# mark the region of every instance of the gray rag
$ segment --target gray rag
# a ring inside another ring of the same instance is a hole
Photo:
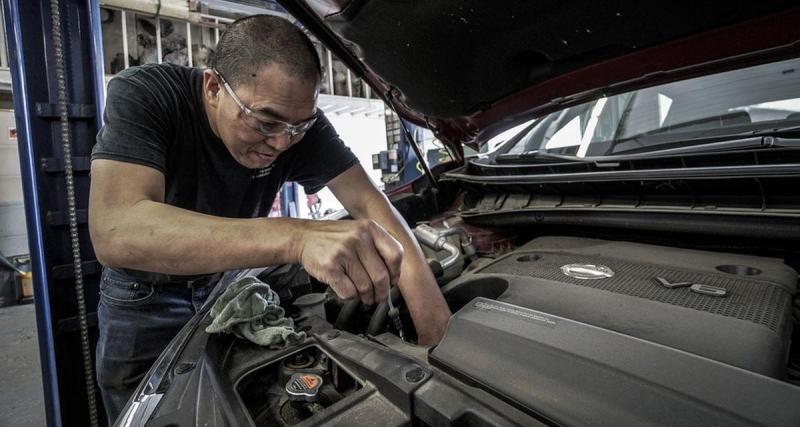
[[[248,340],[256,344],[273,348],[280,348],[287,344],[295,344],[305,339],[305,332],[295,332],[292,319],[285,317],[284,309],[279,305],[279,296],[266,284],[254,277],[245,277],[230,284],[224,292],[215,302],[211,310],[213,322],[204,330],[208,333],[227,332]]]

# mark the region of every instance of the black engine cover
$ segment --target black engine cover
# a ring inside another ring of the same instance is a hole
[[[473,385],[490,392],[534,417],[565,425],[800,425],[800,388],[775,378],[784,375],[792,323],[790,309],[797,273],[779,260],[600,240],[549,237],[536,239],[518,250],[448,284],[442,291],[456,314],[450,319],[443,341],[430,354],[431,364]],[[611,276],[592,280],[568,276],[561,267],[571,264],[591,265],[583,273],[604,272]],[[691,290],[688,286],[669,287],[682,282],[702,285],[725,296],[715,296]]]
[[[514,252],[447,286],[444,291],[451,301],[477,296],[491,297],[515,305],[543,311],[682,350],[766,375],[780,378],[784,376],[792,326],[791,301],[796,289],[797,272],[777,259],[672,248],[630,243],[566,237],[546,237],[534,240]],[[582,279],[566,275],[561,267],[572,264],[585,265],[591,270],[609,268],[614,276],[597,279]],[[725,295],[715,296],[692,289],[689,284],[698,284]],[[682,282],[684,287],[668,287]],[[488,295],[475,288],[486,288]]]

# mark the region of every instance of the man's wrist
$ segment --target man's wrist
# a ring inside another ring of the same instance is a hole
[[[265,234],[260,240],[265,243],[264,248],[266,257],[270,259],[275,259],[280,264],[286,264],[301,263],[303,249],[308,238],[308,233],[313,227],[314,221],[292,218],[266,218],[268,226]],[[282,244],[276,247],[273,242],[283,240]]]

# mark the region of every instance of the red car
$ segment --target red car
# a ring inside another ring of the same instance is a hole
[[[800,248],[800,10],[790,1],[726,2],[381,1],[285,0],[282,5],[405,119],[432,129],[450,152],[450,161],[392,196],[427,252],[453,314],[442,342],[432,349],[417,346],[406,314],[401,310],[400,325],[387,320],[388,304],[371,309],[325,297],[325,287],[291,265],[259,273],[281,293],[283,305],[309,337],[299,345],[269,351],[230,336],[210,336],[202,331],[210,321],[207,311],[200,313],[170,345],[125,410],[122,425],[470,425],[800,425],[800,365],[797,288]],[[523,130],[491,153],[465,159],[463,145],[477,148],[499,132],[527,122]],[[316,312],[300,309],[300,299],[321,298]]]

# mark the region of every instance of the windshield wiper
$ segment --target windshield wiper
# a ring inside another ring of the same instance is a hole
[[[586,159],[578,157],[545,152],[538,150],[534,150],[521,153],[513,154],[501,154],[494,158],[501,163],[505,162],[514,163],[519,163],[529,161],[538,161],[542,163],[576,162],[594,162],[594,160]]]
[[[725,133],[723,128],[718,128],[708,129],[701,131],[695,131],[693,136],[681,137],[679,133],[675,135],[673,140],[669,140],[670,134],[663,132],[653,131],[613,140],[614,146],[623,143],[639,143],[640,147],[616,152],[613,154],[621,154],[642,151],[655,152],[652,148],[660,145],[681,144],[685,145],[692,144],[702,144],[714,142],[721,142],[752,137],[775,136],[795,136],[800,130],[800,126],[791,126],[787,127],[754,129],[732,133],[732,132]],[[664,141],[655,144],[647,145],[642,145],[642,140],[646,138],[650,138],[655,136],[668,139]]]
[[[771,147],[778,148],[800,148],[800,138],[794,137],[800,130],[800,125],[791,127],[765,129],[732,134],[706,136],[677,140],[669,144],[681,144],[681,146],[672,148],[654,149],[647,147],[642,147],[618,152],[602,157],[609,158],[618,158],[622,156],[641,156],[646,157],[690,153],[697,153]],[[782,135],[792,135],[787,138]]]
[[[658,150],[641,151],[641,149],[636,149],[634,153],[626,152],[611,155],[582,157],[555,154],[536,150],[518,154],[505,154],[497,156],[497,160],[501,162],[506,161],[510,163],[519,163],[527,161],[545,161],[550,162],[554,161],[578,163],[594,163],[600,166],[611,166],[615,163],[621,161],[691,154],[725,152],[752,149],[783,148],[800,149],[800,138],[790,138],[772,135],[785,133],[787,131],[783,129],[777,132],[773,130],[747,133],[747,137],[732,138],[728,136],[721,141],[720,137],[696,139],[680,142],[692,142],[692,145]],[[800,127],[786,129],[793,131],[800,130]]]

